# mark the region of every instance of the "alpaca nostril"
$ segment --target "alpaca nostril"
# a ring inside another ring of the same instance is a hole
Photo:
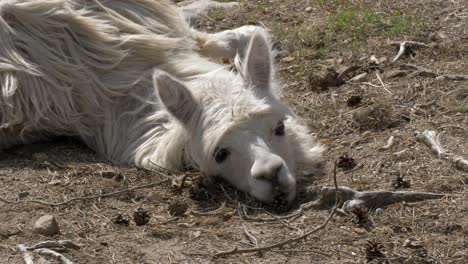
[[[271,177],[273,181],[276,181],[274,182],[278,181],[279,174],[283,166],[283,164],[281,164],[277,166],[272,170],[272,177]]]

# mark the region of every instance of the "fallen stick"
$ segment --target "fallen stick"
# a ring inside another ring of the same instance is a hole
[[[23,253],[23,258],[26,264],[33,264],[33,257],[31,253],[32,252],[45,256],[53,257],[53,258],[61,261],[61,263],[68,264],[73,264],[73,262],[68,259],[63,255],[55,251],[58,250],[79,249],[83,246],[71,240],[60,240],[56,241],[52,240],[46,240],[48,241],[43,241],[36,244],[32,246],[28,247],[23,244],[17,245],[18,250]]]
[[[362,68],[361,66],[353,65],[354,66],[350,66],[342,70],[338,75],[336,79],[341,83],[344,83],[345,81],[346,76],[352,72],[356,71]]]
[[[171,181],[171,180],[172,179],[168,178],[157,182],[155,182],[138,186],[113,192],[99,195],[88,196],[76,197],[66,200],[65,201],[56,203],[39,200],[35,199],[29,200],[11,201],[4,198],[0,197],[0,201],[2,201],[6,203],[14,204],[27,203],[33,203],[45,205],[54,207],[57,206],[66,205],[70,203],[75,201],[90,200],[95,199],[104,198],[117,195],[131,191],[139,189],[150,188]]]
[[[391,95],[393,95],[393,93],[389,90],[388,89],[382,80],[378,73],[376,73],[376,76],[381,84],[381,87],[387,92]]]
[[[391,148],[393,146],[395,137],[393,136],[391,136],[388,140],[386,145],[383,146],[378,149],[380,150],[387,150]]]
[[[410,64],[403,64],[400,66],[400,70],[395,71],[385,77],[388,78],[392,78],[404,76],[407,76],[408,78],[421,77],[435,78],[436,81],[468,81],[468,75],[456,75],[450,74],[440,75],[432,70],[425,68],[421,66]]]
[[[340,193],[342,205],[338,206],[346,212],[350,212],[352,209],[357,207],[366,208],[370,210],[380,208],[384,208],[395,203],[406,202],[416,202],[433,199],[440,199],[446,196],[443,194],[420,192],[414,192],[398,191],[394,192],[388,191],[355,191],[348,187],[341,186],[337,188],[329,187],[323,187],[321,190],[321,197],[317,200],[311,202],[305,206],[305,209],[321,209],[319,210],[329,209],[335,202],[336,191]]]
[[[447,81],[445,80],[454,81],[468,81],[468,76],[466,75],[441,75],[437,77],[436,76],[436,81]]]
[[[35,249],[34,252],[44,256],[50,256],[61,261],[61,263],[68,264],[74,264],[74,262],[73,262],[68,259],[63,255],[53,250],[46,248],[38,248],[40,249]]]
[[[22,253],[24,262],[27,264],[34,264],[33,262],[33,258],[32,254],[28,251],[26,246],[23,244],[21,244],[17,246],[18,250]]]
[[[353,208],[360,207],[366,208],[370,210],[380,208],[384,208],[390,205],[403,202],[412,203],[427,200],[440,199],[446,196],[443,194],[420,192],[407,192],[399,191],[401,192],[381,191],[367,191],[361,192],[355,191],[350,188],[341,185],[337,190],[331,187],[325,187],[321,190],[322,195],[320,199],[310,204],[310,208],[323,209],[327,209],[335,202],[333,197],[334,197],[336,190],[340,193],[343,204],[341,207],[345,212],[350,212]]]
[[[456,155],[449,153],[445,152],[441,144],[435,131],[426,130],[422,133],[417,132],[416,139],[423,143],[440,159],[446,160],[452,162],[455,166],[458,169],[465,172],[468,172],[468,160]]]
[[[76,242],[69,240],[60,240],[56,241],[52,240],[46,240],[48,241],[43,241],[36,244],[30,247],[26,247],[27,250],[34,250],[42,248],[61,248],[66,249],[64,248],[75,249],[80,249],[81,245],[76,243]]]
[[[348,82],[353,83],[361,83],[366,81],[367,79],[368,73],[366,72],[360,74],[355,76],[348,80]]]
[[[391,45],[399,45],[399,51],[395,58],[392,61],[392,63],[396,62],[399,59],[410,49],[417,48],[425,47],[429,47],[430,46],[424,43],[412,41],[404,41],[400,43],[391,43]]]
[[[221,251],[215,254],[214,257],[222,257],[230,255],[241,254],[256,252],[261,252],[269,250],[274,248],[278,248],[291,243],[299,241],[325,228],[328,224],[336,212],[337,208],[336,204],[330,213],[323,223],[319,226],[307,232],[302,235],[273,244],[265,246],[260,247],[256,247],[244,249],[239,249],[236,247],[231,250],[227,251]],[[335,188],[338,189],[336,177],[336,171],[337,163],[335,160],[334,173],[334,180]],[[335,201],[338,201],[338,197],[339,193],[337,190],[335,193]]]
[[[240,203],[238,203],[237,210],[237,212],[239,217],[240,223],[242,227],[244,233],[246,237],[251,243],[257,247],[258,247],[258,241],[251,233],[247,228],[244,222],[245,222],[242,216],[242,212],[241,208]]]
[[[221,206],[219,208],[209,211],[199,211],[191,210],[191,212],[190,213],[197,216],[218,215],[217,214],[223,213],[226,206],[226,203],[224,202],[222,202]]]

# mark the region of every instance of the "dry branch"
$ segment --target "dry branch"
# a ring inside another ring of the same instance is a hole
[[[422,133],[417,133],[416,138],[419,141],[425,144],[435,154],[436,154],[439,159],[447,160],[453,163],[457,169],[462,170],[460,171],[468,172],[468,160],[462,158],[462,157],[449,153],[445,152],[441,144],[435,131],[427,130]]]
[[[34,264],[33,262],[33,258],[32,254],[28,251],[26,246],[23,244],[21,244],[17,246],[18,250],[23,254],[23,259],[26,264]]]
[[[49,240],[47,241],[43,241],[36,244],[30,247],[26,247],[27,250],[34,250],[42,248],[58,248],[67,249],[65,248],[72,249],[80,249],[82,246],[73,241],[69,240],[59,240],[57,241]]]
[[[222,202],[221,206],[219,208],[209,211],[199,211],[191,210],[191,212],[190,213],[194,215],[199,216],[215,215],[223,213],[225,208],[226,208],[226,203],[224,202]]]
[[[31,200],[11,201],[4,198],[0,197],[0,201],[7,203],[13,204],[26,203],[33,203],[45,205],[54,207],[57,206],[66,205],[72,202],[77,201],[90,200],[94,199],[105,198],[121,194],[135,190],[153,187],[165,183],[169,182],[172,180],[169,178],[163,180],[146,184],[125,189],[109,193],[98,195],[88,196],[76,197],[60,202],[56,203],[43,201],[44,200],[39,200],[35,199]]]
[[[61,261],[61,263],[68,264],[73,264],[73,262],[68,259],[63,255],[55,251],[57,250],[80,249],[81,245],[73,241],[69,240],[60,240],[56,241],[50,240],[46,240],[48,241],[43,241],[36,244],[32,246],[28,247],[23,244],[17,246],[18,250],[23,253],[23,258],[26,264],[34,264],[33,259],[32,252],[45,256],[53,257],[53,258]]]
[[[452,81],[468,81],[468,76],[466,75],[442,75],[437,77],[436,76],[436,81],[447,81],[445,80]]]
[[[367,80],[368,73],[366,72],[359,74],[350,79],[348,82],[353,83],[359,83],[363,82]]]
[[[383,208],[390,205],[401,202],[417,202],[426,200],[443,198],[446,195],[442,194],[419,192],[412,192],[400,191],[396,192],[386,191],[365,191],[361,192],[355,191],[348,187],[342,186],[337,188],[331,187],[323,187],[321,191],[321,196],[319,199],[309,203],[306,207],[306,209],[329,209],[335,202],[336,191],[340,193],[342,205],[340,207],[346,212],[350,212],[350,210],[357,207],[361,207],[371,209]]]
[[[393,146],[395,137],[394,136],[390,136],[390,137],[387,142],[387,144],[379,148],[379,150],[387,150],[391,148]]]
[[[400,66],[400,70],[395,71],[386,77],[389,78],[393,78],[403,76],[408,76],[409,78],[418,77],[422,77],[435,78],[436,81],[468,81],[468,76],[464,75],[454,75],[452,74],[440,75],[436,72],[432,70],[425,68],[421,66],[410,64],[403,64]]]
[[[258,241],[250,232],[247,228],[245,224],[245,222],[242,216],[242,212],[241,207],[239,202],[238,205],[237,210],[240,222],[241,225],[244,233],[247,239],[254,245],[258,247]]]
[[[44,256],[49,256],[61,261],[61,263],[68,264],[74,264],[74,262],[73,262],[68,259],[63,255],[53,250],[46,248],[40,248],[35,250],[34,251],[34,252]]]
[[[399,46],[399,51],[395,58],[392,61],[392,63],[396,62],[399,59],[410,49],[414,49],[424,47],[428,47],[430,46],[424,43],[412,41],[404,41],[400,43],[391,43],[391,45],[398,46]]]

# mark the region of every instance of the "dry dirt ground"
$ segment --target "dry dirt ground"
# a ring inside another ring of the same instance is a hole
[[[17,244],[32,245],[47,238],[32,232],[34,222],[43,214],[53,214],[57,219],[62,233],[51,239],[69,239],[81,244],[81,249],[62,253],[76,263],[364,263],[370,260],[374,263],[468,263],[468,227],[467,174],[433,155],[426,146],[415,140],[415,131],[436,130],[446,150],[468,159],[468,81],[442,80],[433,77],[441,75],[468,75],[468,2],[464,0],[443,1],[425,0],[403,1],[265,0],[260,1],[242,1],[240,10],[213,10],[196,24],[208,31],[216,31],[248,24],[263,25],[272,32],[277,52],[277,76],[284,86],[284,97],[328,148],[324,175],[304,181],[302,194],[296,204],[315,199],[321,186],[333,186],[333,162],[341,157],[337,178],[339,184],[358,190],[390,190],[421,191],[447,194],[446,198],[415,203],[400,203],[376,211],[335,215],[326,228],[303,240],[263,252],[214,258],[213,254],[223,250],[266,245],[300,235],[321,224],[330,212],[326,210],[309,210],[296,217],[283,219],[277,217],[293,212],[276,213],[224,184],[204,181],[196,173],[188,174],[182,187],[180,175],[145,171],[138,168],[116,166],[100,158],[80,143],[71,139],[58,139],[54,142],[17,147],[3,152],[0,157],[0,197],[21,203],[13,204],[0,201],[0,263],[23,263],[22,256],[16,249]],[[36,199],[51,202],[61,202],[74,197],[102,194],[159,181],[163,182],[153,187],[135,190],[105,198],[74,201],[60,206],[49,206],[26,201]],[[404,40],[419,41],[429,46],[411,50],[395,62],[391,62],[399,50],[389,43]],[[139,208],[146,210],[150,218],[147,224],[136,226],[132,213]],[[362,83],[344,81],[365,71],[368,78]],[[357,66],[341,80],[335,74],[350,66]],[[388,150],[379,150],[392,135],[396,140]],[[413,72],[408,64],[424,67],[427,71]],[[36,263],[46,263],[36,255]],[[177,179],[172,184],[169,177]]]

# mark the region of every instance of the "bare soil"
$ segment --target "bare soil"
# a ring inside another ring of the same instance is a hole
[[[391,75],[405,64],[419,65],[437,74],[468,75],[468,3],[462,0],[452,1],[417,0],[413,1],[265,0],[260,1],[242,1],[240,10],[214,10],[197,22],[197,26],[211,32],[251,24],[263,25],[271,30],[277,52],[277,76],[284,86],[284,98],[328,148],[324,176],[304,180],[302,193],[289,212],[277,212],[220,182],[206,180],[196,173],[180,174],[152,172],[133,167],[116,166],[98,157],[77,140],[60,138],[51,142],[17,147],[0,153],[0,198],[22,202],[15,204],[0,201],[0,263],[23,263],[22,255],[15,249],[18,244],[32,245],[49,238],[33,233],[32,229],[36,219],[45,214],[53,214],[57,219],[62,233],[51,239],[70,239],[83,245],[81,249],[62,253],[76,263],[367,263],[468,263],[468,229],[467,174],[431,154],[428,148],[415,139],[415,131],[434,130],[441,134],[440,140],[447,151],[468,158],[468,81],[437,80],[427,75]],[[321,186],[333,186],[333,162],[341,158],[341,168],[337,175],[338,183],[356,190],[390,190],[421,191],[447,194],[446,198],[416,203],[395,204],[382,210],[335,216],[326,228],[304,240],[264,252],[213,258],[218,251],[253,247],[255,242],[247,236],[246,231],[262,246],[300,235],[321,224],[330,211],[310,210],[295,218],[281,220],[276,217],[293,212],[298,205],[316,198]],[[105,198],[74,201],[60,206],[49,206],[25,201],[35,199],[55,203],[75,197],[103,194],[160,181],[165,182],[153,187],[135,190]],[[414,50],[395,62],[390,63],[399,50],[389,43],[404,40],[420,41],[431,46]],[[354,65],[359,66],[349,77],[367,71],[367,81],[363,83],[336,82],[335,72]],[[151,216],[148,223],[137,227],[132,213],[141,207]],[[395,136],[395,144],[387,150],[379,150],[391,136]],[[369,61],[373,54],[379,61],[377,66]],[[37,256],[37,263],[46,263]]]

